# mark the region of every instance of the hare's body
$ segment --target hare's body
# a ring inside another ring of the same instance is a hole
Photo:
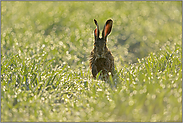
[[[110,51],[108,49],[107,53],[106,53],[104,58],[97,58],[95,55],[94,50],[92,50],[91,55],[90,63],[90,67],[92,70],[92,74],[94,78],[95,78],[99,71],[100,72],[102,69],[102,74],[105,75],[109,76],[108,75],[108,71],[109,73],[110,71],[113,76],[114,63],[114,59]]]
[[[96,78],[96,75],[102,70],[101,74],[108,77],[108,74],[110,71],[113,76],[114,63],[114,59],[111,52],[109,50],[106,45],[106,39],[108,35],[111,31],[112,27],[112,20],[108,20],[104,26],[104,28],[102,34],[102,38],[99,38],[99,28],[96,20],[94,20],[97,27],[94,32],[95,39],[94,48],[91,52],[90,59],[90,69],[91,67],[93,77]]]

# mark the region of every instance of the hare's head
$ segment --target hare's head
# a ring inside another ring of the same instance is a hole
[[[105,58],[105,52],[107,49],[106,45],[107,37],[110,33],[112,28],[112,25],[113,21],[111,19],[107,20],[104,26],[102,33],[102,38],[99,37],[100,32],[98,24],[96,20],[94,18],[94,21],[97,27],[96,28],[94,31],[95,42],[94,43],[94,52],[97,58]]]

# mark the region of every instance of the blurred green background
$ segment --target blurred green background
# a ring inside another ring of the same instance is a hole
[[[182,65],[181,63],[182,19],[182,1],[176,1],[112,1],[108,2],[102,1],[98,2],[54,1],[50,2],[44,1],[33,1],[29,2],[25,1],[1,1],[1,102],[1,121],[72,121],[75,119],[77,121],[116,121],[133,121],[137,122],[144,121],[182,121],[180,110],[181,109],[181,98],[182,88],[181,83],[182,75],[180,69]],[[95,28],[94,19],[98,21],[101,31],[107,19],[113,19],[113,26],[111,34],[108,37],[107,45],[114,57],[116,69],[119,76],[119,85],[116,93],[104,83],[100,85],[95,83],[101,83],[90,79],[91,73],[89,69],[89,57],[90,53],[93,48],[94,38],[93,32]],[[102,92],[96,92],[96,88],[102,87]],[[153,64],[146,72],[147,64]],[[152,82],[151,84],[144,84],[143,81]],[[172,105],[176,108],[170,113]],[[84,89],[89,84],[89,91]],[[71,100],[70,95],[74,95]],[[171,96],[172,93],[177,96]],[[175,53],[175,57],[171,55]],[[168,62],[167,58],[171,58]],[[166,64],[170,64],[171,68]],[[156,98],[158,100],[151,101]],[[150,87],[156,88],[155,90]],[[131,76],[133,72],[134,76]],[[150,91],[146,89],[150,88]]]
[[[9,55],[15,53],[21,52],[27,57],[40,51],[44,46],[44,51],[48,53],[48,59],[57,57],[55,64],[59,64],[66,60],[71,65],[75,65],[87,61],[90,53],[93,47],[93,42],[94,38],[93,33],[95,26],[93,21],[94,17],[98,21],[101,31],[106,20],[110,18],[114,21],[111,35],[109,36],[107,45],[114,55],[116,64],[129,63],[137,62],[137,58],[141,58],[146,56],[151,52],[155,52],[160,49],[161,46],[166,43],[171,44],[182,38],[182,10],[180,1],[175,1],[167,2],[169,1],[148,2],[144,1],[134,2],[127,1],[123,2],[118,1],[114,2],[64,2],[2,2],[2,39],[4,36],[6,40],[1,40],[2,51],[2,55]],[[8,40],[7,38],[12,38],[12,40]]]

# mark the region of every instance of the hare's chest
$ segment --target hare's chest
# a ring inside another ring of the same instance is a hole
[[[109,60],[104,58],[99,58],[97,59],[96,60],[95,64],[97,67],[97,71],[108,69],[110,67]]]

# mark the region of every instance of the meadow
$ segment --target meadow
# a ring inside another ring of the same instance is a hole
[[[68,122],[78,121],[87,122],[170,122],[182,122],[182,1],[161,1],[155,2],[136,1],[96,2],[54,1],[50,2],[42,1],[37,2],[18,1],[2,1],[1,4],[1,122]],[[96,19],[102,29],[107,19],[111,18],[114,21],[112,31],[108,38],[107,45],[114,57],[115,67],[115,73],[113,77],[111,75],[108,83],[99,79],[92,79],[89,63],[90,53],[93,48],[94,38],[93,32],[96,27],[93,20]]]

